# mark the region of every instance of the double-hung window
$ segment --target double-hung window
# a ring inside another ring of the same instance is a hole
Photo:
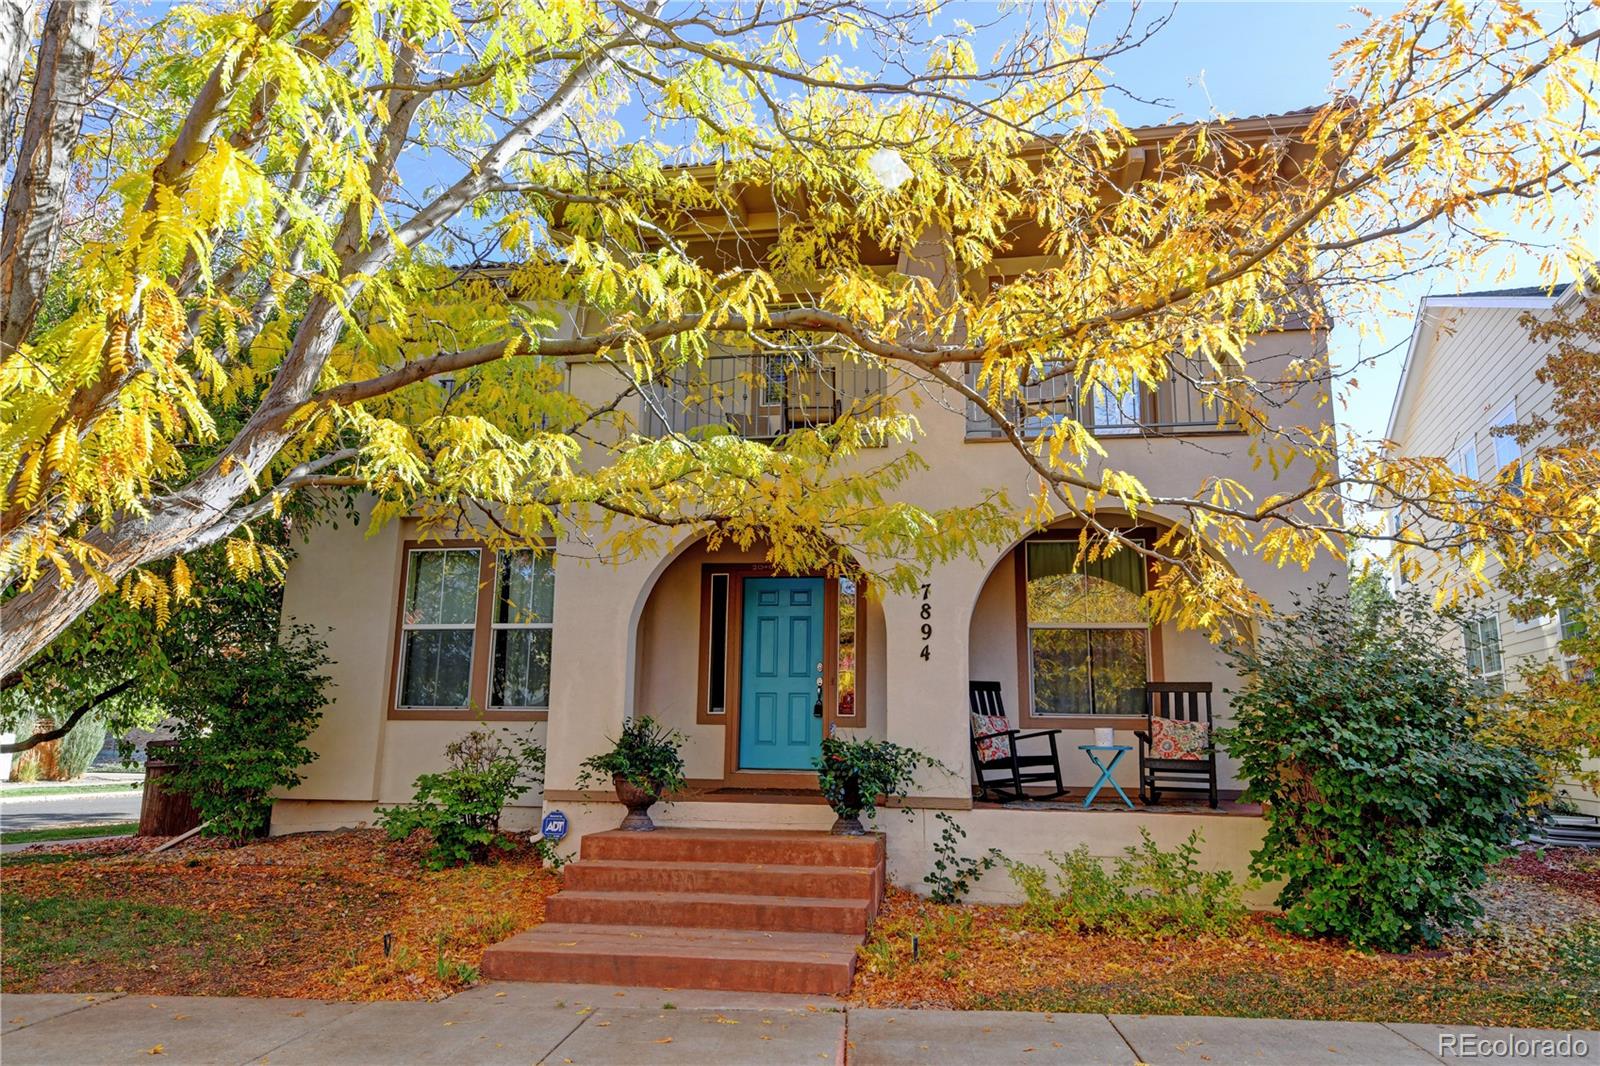
[[[1091,561],[1081,559],[1076,540],[1036,540],[1023,545],[1027,667],[1031,689],[1031,713],[1034,717],[1084,714],[1136,716],[1145,712],[1145,685],[1149,678],[1149,624],[1143,601],[1146,584],[1144,557],[1127,548]]]
[[[1509,432],[1518,423],[1514,401],[1504,407],[1496,416],[1491,424],[1491,437],[1498,476],[1505,478],[1511,492],[1521,494],[1521,468],[1522,452],[1519,443]]]
[[[538,712],[548,708],[555,577],[548,552],[506,551],[492,554],[480,545],[410,546],[406,551],[397,651],[394,709],[402,713],[439,712],[451,717],[478,712]]]
[[[555,582],[549,554],[515,550],[498,554],[496,588],[491,626],[493,634],[492,671],[489,705],[501,709],[541,709],[548,708]]]
[[[1463,633],[1468,672],[1494,691],[1504,691],[1501,639],[1497,615],[1487,614],[1468,619],[1463,625]]]

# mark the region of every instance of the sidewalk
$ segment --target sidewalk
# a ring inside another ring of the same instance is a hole
[[[67,795],[75,793],[93,794],[97,792],[118,791],[119,787],[135,793],[146,775],[141,771],[96,771],[92,770],[71,781],[50,781],[46,780],[26,782],[0,781],[0,797],[13,801],[35,798],[49,798],[55,794]]]
[[[1385,1064],[1527,1061],[1600,1064],[1600,1032],[1569,1034],[1398,1024],[1076,1014],[842,1010],[831,999],[627,988],[487,983],[444,1001],[357,1004],[294,1000],[53,994],[0,996],[0,1052],[7,1066],[125,1062],[265,1064],[529,1063],[718,1066],[722,1064],[960,1064],[1043,1063],[1170,1064],[1294,1063]],[[1584,1046],[1547,1055],[1537,1046],[1468,1049],[1469,1042],[1546,1039]]]

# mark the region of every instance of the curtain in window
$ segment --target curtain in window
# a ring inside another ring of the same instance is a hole
[[[1144,713],[1144,685],[1148,677],[1148,627],[1142,597],[1145,587],[1143,557],[1126,549],[1078,567],[1079,545],[1073,540],[1029,542],[1025,552],[1029,655],[1033,689],[1033,713],[1037,715],[1097,714],[1136,715]]]

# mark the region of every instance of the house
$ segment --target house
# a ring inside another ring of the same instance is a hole
[[[1516,439],[1495,431],[1549,413],[1553,387],[1535,378],[1555,343],[1531,341],[1521,319],[1527,313],[1542,319],[1575,305],[1584,295],[1577,282],[1558,287],[1530,286],[1424,297],[1420,303],[1385,436],[1396,456],[1443,456],[1457,475],[1489,481],[1522,461],[1524,452]],[[1530,621],[1513,618],[1508,609],[1509,596],[1493,586],[1500,565],[1491,559],[1484,573],[1489,590],[1469,602],[1456,646],[1469,671],[1495,690],[1514,691],[1522,686],[1520,667],[1529,664],[1563,659],[1558,645],[1577,623],[1564,609]],[[1587,813],[1600,813],[1600,797],[1569,784],[1568,799]],[[1417,581],[1431,594],[1451,576],[1425,567]],[[1390,579],[1401,587],[1411,579],[1396,565]],[[1530,450],[1550,444],[1554,430],[1529,443]]]
[[[840,575],[771,574],[763,549],[712,548],[696,533],[646,556],[600,560],[579,536],[563,535],[551,555],[495,554],[466,538],[420,539],[415,522],[401,519],[370,532],[349,526],[316,528],[288,571],[283,612],[328,632],[332,700],[311,743],[320,755],[272,813],[275,834],[370,822],[375,806],[409,800],[416,775],[439,768],[445,745],[481,720],[531,729],[549,749],[543,792],[528,795],[512,824],[533,825],[548,810],[566,814],[573,840],[616,826],[623,811],[609,791],[579,788],[579,760],[604,749],[627,717],[648,714],[683,732],[690,791],[654,816],[664,826],[826,829],[832,821],[810,768],[823,732],[835,729],[902,742],[938,759],[944,769],[925,773],[904,809],[880,812],[890,879],[915,886],[932,864],[942,813],[957,820],[975,844],[1030,861],[1086,843],[1099,855],[1117,855],[1147,828],[1168,848],[1199,829],[1206,865],[1243,870],[1264,832],[1257,811],[1184,802],[1121,812],[1083,809],[1076,800],[1019,808],[974,801],[968,692],[971,681],[997,681],[1007,711],[1021,728],[1058,729],[1066,784],[1083,791],[1098,771],[1078,748],[1105,726],[1125,745],[1144,724],[1147,680],[1209,686],[1222,724],[1236,679],[1205,633],[1148,623],[1135,606],[1150,577],[1144,559],[1127,551],[1079,568],[1071,523],[1018,534],[1014,542],[939,565],[912,594],[887,592]],[[631,424],[648,434],[689,433],[710,424],[765,439],[887,396],[913,406],[923,433],[913,446],[926,465],[895,488],[896,497],[933,509],[972,503],[979,493],[1001,489],[1021,501],[1036,487],[1024,463],[983,414],[915,372],[831,355],[795,364],[733,349],[712,354],[690,380],[657,382],[630,400]],[[1130,472],[1154,493],[1190,493],[1208,475],[1227,475],[1263,498],[1310,474],[1301,463],[1280,476],[1248,454],[1250,438],[1210,408],[1192,384],[1178,380],[1122,398],[1091,395],[1081,411],[1107,453],[1103,464]],[[1281,606],[1316,582],[1343,580],[1343,565],[1322,558],[1307,572],[1239,553],[1225,558],[1264,601]],[[1325,362],[1325,336],[1299,320],[1255,338],[1246,355],[1259,378],[1292,377],[1275,369]],[[1284,427],[1325,424],[1331,410],[1326,375],[1289,389],[1270,413]],[[1070,380],[1030,387],[1022,423],[1035,433],[1080,398]],[[1076,569],[1103,600],[1095,613],[1049,610],[1038,590]],[[615,395],[615,367],[580,357],[566,364],[570,391],[597,403]],[[738,247],[755,249],[778,222],[769,192],[745,191]],[[1290,138],[1310,114],[1241,119],[1229,131],[1242,139]],[[1117,174],[1136,182],[1176,129],[1144,129]],[[1149,535],[1182,517],[1156,509],[1102,517],[1136,535]],[[943,267],[920,253],[886,261],[885,268],[936,276]],[[1044,254],[1022,233],[1011,266],[1024,271]],[[1219,782],[1225,801],[1244,787],[1225,757]],[[1002,898],[1011,887],[999,873],[986,880],[977,898]],[[1118,783],[1135,792],[1136,756],[1117,767]],[[521,608],[513,622],[499,604]]]

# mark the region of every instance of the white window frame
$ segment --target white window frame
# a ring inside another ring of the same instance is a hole
[[[1479,478],[1475,435],[1469,435],[1465,441],[1457,445],[1450,457],[1448,464],[1451,470],[1458,476],[1468,478],[1475,481]]]
[[[1498,691],[1504,691],[1504,649],[1497,613],[1485,613],[1466,619],[1463,623],[1464,654],[1468,673]],[[1492,626],[1493,646],[1498,667],[1492,671],[1488,670],[1483,652],[1490,644],[1485,635],[1485,626]],[[1475,652],[1478,661],[1474,665]]]
[[[473,635],[468,674],[469,680],[475,667],[478,647],[477,636],[478,613],[482,594],[481,579],[484,548],[476,546],[438,546],[434,547],[415,547],[408,549],[400,592],[400,636],[392,706],[398,711],[457,711],[470,709],[472,700],[470,679],[466,701],[459,705],[415,705],[402,702],[405,686],[409,644],[406,637],[409,632],[466,630]],[[476,563],[475,583],[480,586],[475,597],[472,619],[466,623],[412,623],[407,620],[406,602],[413,579],[416,558],[425,553],[471,553]]]
[[[553,639],[555,599],[556,592],[553,583],[551,595],[551,617],[549,621],[529,623],[496,621],[500,584],[505,557],[518,551],[533,553],[533,549],[496,550],[489,592],[491,599],[489,615],[489,644],[486,657],[487,682],[484,690],[486,706],[497,711],[549,711],[550,677],[546,679],[545,701],[543,705],[499,704],[495,702],[495,685],[494,668],[499,631],[544,629],[552,632],[551,671],[553,675]],[[554,581],[554,554],[548,547],[544,554],[550,559],[552,582]]]

